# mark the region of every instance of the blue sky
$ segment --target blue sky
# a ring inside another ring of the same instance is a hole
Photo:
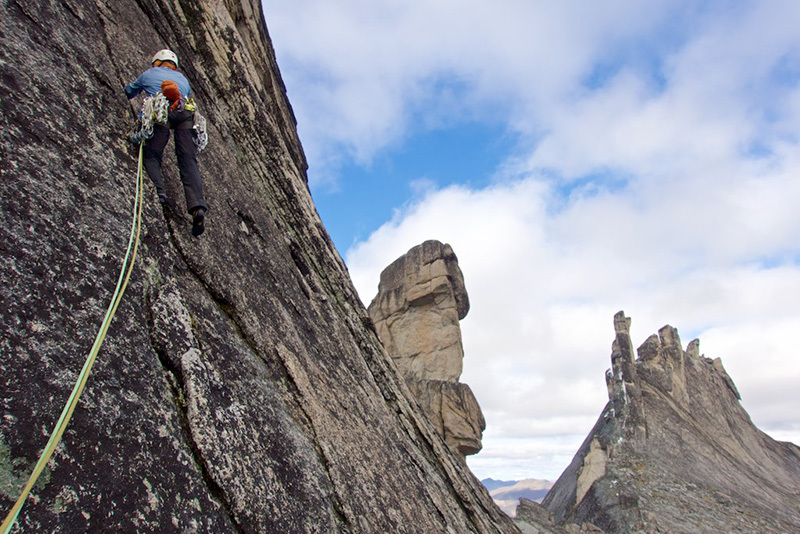
[[[465,351],[463,381],[473,389],[487,420],[483,451],[468,461],[479,478],[553,478],[559,475],[604,407],[614,313],[623,309],[631,318],[634,347],[667,323],[677,327],[685,344],[699,336],[702,354],[722,358],[756,424],[775,438],[800,442],[800,365],[795,338],[800,329],[800,240],[800,31],[800,3],[792,1],[634,1],[430,0],[263,0],[265,15],[308,159],[311,190],[320,213],[366,304],[376,295],[379,271],[410,248],[429,238],[451,243],[459,259],[473,307],[462,323]]]
[[[337,179],[335,183],[316,184],[313,188],[315,203],[338,249],[344,251],[358,242],[364,240],[391,217],[394,210],[401,209],[430,190],[467,182],[472,187],[485,187],[489,182],[495,168],[502,163],[513,140],[499,125],[468,123],[452,127],[419,131],[377,154],[367,163],[345,162],[335,169]]]

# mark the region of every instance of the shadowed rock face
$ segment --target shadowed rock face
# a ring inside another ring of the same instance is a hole
[[[462,273],[452,247],[431,239],[413,248],[381,272],[378,294],[369,306],[368,310],[381,340],[423,409],[450,447],[461,455],[471,455],[480,451],[482,434],[485,424],[482,412],[470,388],[458,382],[462,370],[463,350],[459,320],[465,317],[470,307]]]
[[[373,330],[340,258],[320,222],[307,189],[304,158],[258,1],[68,0],[61,2],[8,0],[0,8],[0,298],[2,305],[0,351],[0,511],[4,516],[32,468],[73,385],[109,302],[127,240],[137,164],[123,138],[134,112],[121,89],[145,68],[153,52],[165,46],[176,50],[209,125],[210,143],[200,162],[210,209],[203,237],[192,238],[171,148],[164,155],[169,205],[163,212],[147,181],[142,239],[136,269],[87,387],[61,444],[18,520],[23,532],[516,532],[418,408]]]
[[[800,448],[790,443],[776,442],[757,429],[739,402],[739,392],[719,361],[700,356],[698,340],[692,341],[684,351],[677,330],[667,325],[640,346],[636,360],[629,335],[630,320],[621,312],[614,317],[616,336],[612,348],[612,369],[606,374],[610,401],[573,460],[542,503],[553,513],[557,522],[590,522],[609,532],[789,532],[800,531]]]

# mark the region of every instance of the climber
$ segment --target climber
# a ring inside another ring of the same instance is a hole
[[[203,233],[205,214],[208,208],[203,197],[203,187],[197,163],[197,150],[193,140],[193,132],[195,106],[191,97],[191,88],[187,79],[178,69],[178,56],[170,50],[166,49],[156,52],[151,61],[151,68],[145,71],[134,81],[123,88],[129,100],[144,91],[150,98],[162,93],[171,103],[166,124],[154,124],[152,136],[145,141],[143,164],[155,187],[161,204],[166,204],[167,200],[161,169],[163,152],[169,140],[169,129],[174,130],[175,149],[181,178],[183,183],[188,211],[192,217],[192,235],[197,236]]]

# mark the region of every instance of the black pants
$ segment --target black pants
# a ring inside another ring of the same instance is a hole
[[[168,125],[155,125],[153,129],[153,136],[145,142],[143,165],[155,186],[159,197],[166,199],[166,195],[161,168],[164,150],[169,140],[170,128],[174,131],[175,148],[181,180],[183,184],[186,199],[187,209],[190,213],[197,207],[207,208],[203,195],[203,187],[197,162],[197,154],[192,135],[193,114],[187,111],[169,112]]]

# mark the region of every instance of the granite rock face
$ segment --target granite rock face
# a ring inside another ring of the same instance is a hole
[[[431,240],[418,245],[396,260],[381,273],[378,293],[368,308],[382,342],[406,378],[456,382],[462,373],[463,349],[459,321],[465,317],[469,310],[469,302],[463,278],[456,256],[450,246]]]
[[[406,383],[432,423],[448,445],[462,457],[478,453],[482,447],[482,433],[485,428],[485,421],[480,407],[468,385],[461,383],[436,380],[423,380],[407,379]]]
[[[482,412],[470,388],[465,384],[459,383],[464,355],[459,321],[465,317],[469,309],[469,302],[462,273],[452,247],[432,240],[418,245],[396,260],[381,273],[378,294],[367,308],[379,336],[416,398],[447,443],[455,451],[464,456],[479,453],[485,422]]]
[[[538,503],[523,497],[519,499],[514,520],[515,523],[523,534],[543,534],[551,532],[561,534],[602,533],[603,530],[590,523],[585,522],[580,525],[569,523],[556,526],[553,514],[544,507]]]
[[[592,523],[607,532],[792,532],[800,530],[800,448],[793,444],[775,441],[757,429],[739,402],[739,392],[719,361],[700,356],[698,340],[692,341],[684,351],[676,329],[667,325],[643,343],[636,360],[629,334],[630,319],[621,312],[614,317],[615,339],[612,346],[612,367],[606,376],[610,401],[573,460],[543,501],[558,523]]]
[[[35,2],[8,0],[0,8],[0,374],[0,509],[5,516],[37,459],[91,347],[114,287],[128,238],[137,162],[124,137],[140,101],[129,104],[121,88],[146,68],[154,51],[167,46],[177,52],[208,125],[210,142],[200,161],[209,206],[205,235],[193,239],[171,147],[164,154],[169,205],[163,210],[147,180],[141,245],[134,274],[78,407],[57,451],[18,519],[21,532],[517,532],[420,410],[380,341],[316,212],[306,183],[306,163],[258,1],[72,0]]]

